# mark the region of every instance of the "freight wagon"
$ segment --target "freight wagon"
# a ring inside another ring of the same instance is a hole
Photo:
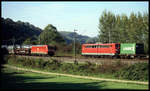
[[[23,46],[19,46],[15,47],[14,52],[15,50],[15,54],[24,55],[30,55],[31,54],[30,50],[31,52],[31,45],[21,45]]]
[[[140,57],[144,56],[144,44],[134,43],[121,43],[120,46],[120,56],[121,58],[125,57],[132,58],[136,57]]]

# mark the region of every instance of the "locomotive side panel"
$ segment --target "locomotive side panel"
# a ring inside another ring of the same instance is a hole
[[[83,44],[82,47],[82,55],[115,55],[116,54],[116,50],[115,43],[111,43],[113,44]]]
[[[115,55],[116,51],[115,48],[115,44],[100,44],[102,45],[98,45],[98,52],[96,52],[100,55]]]
[[[31,49],[31,54],[48,54],[48,46],[46,45],[41,45],[39,46],[32,46]]]

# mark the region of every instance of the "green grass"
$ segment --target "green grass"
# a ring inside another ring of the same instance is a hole
[[[7,63],[9,64],[7,65],[12,65],[18,67],[30,69],[33,69],[46,72],[51,72],[56,73],[69,74],[78,75],[85,76],[98,77],[103,78],[116,79],[117,79],[114,75],[106,73],[104,74],[96,74],[88,73],[90,74],[85,73],[87,74],[79,72],[68,71],[66,72],[67,71],[57,70],[51,70],[47,69],[35,68],[24,66],[23,66],[20,64]],[[126,80],[124,79],[122,79],[122,80]],[[70,64],[72,64],[71,62]],[[120,79],[120,80],[121,80],[121,79]]]
[[[135,84],[123,83],[112,82],[100,81],[84,79],[82,79],[70,77],[61,76],[49,75],[34,73],[24,71],[16,70],[8,68],[4,68],[2,71],[2,74],[1,87],[0,89],[32,89],[148,89],[148,85]]]

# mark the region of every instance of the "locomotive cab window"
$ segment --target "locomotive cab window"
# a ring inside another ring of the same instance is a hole
[[[118,44],[116,44],[116,48],[119,48],[121,46]]]

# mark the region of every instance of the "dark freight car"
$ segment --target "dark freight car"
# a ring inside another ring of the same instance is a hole
[[[144,44],[141,44],[137,43],[136,46],[136,54],[144,54]]]

